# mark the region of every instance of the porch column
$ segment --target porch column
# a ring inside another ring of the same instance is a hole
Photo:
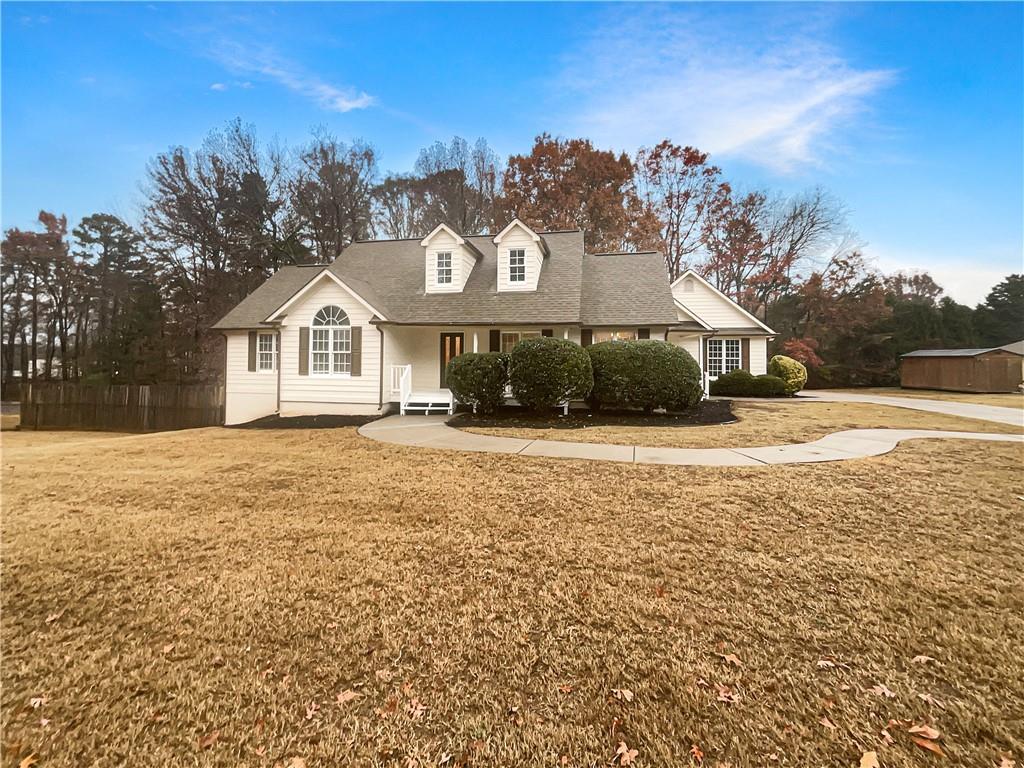
[[[563,334],[563,339],[565,340],[569,340],[569,329],[565,327]]]
[[[473,353],[478,353],[478,332],[474,330],[472,340],[473,343],[472,348]]]

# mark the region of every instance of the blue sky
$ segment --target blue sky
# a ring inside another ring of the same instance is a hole
[[[409,171],[420,147],[457,134],[471,140],[483,135],[501,155],[527,150],[539,132],[591,137],[599,146],[628,150],[666,138],[706,150],[741,189],[765,186],[789,192],[820,184],[843,200],[867,252],[882,269],[929,269],[957,300],[974,304],[1004,275],[1024,268],[1024,4],[711,4],[697,5],[519,4],[66,4],[2,3],[2,225],[30,227],[39,208],[67,213],[71,222],[94,211],[110,211],[136,221],[146,161],[172,145],[197,146],[208,132],[239,115],[262,135],[295,146],[319,126],[344,139],[363,138],[376,146],[383,170]]]

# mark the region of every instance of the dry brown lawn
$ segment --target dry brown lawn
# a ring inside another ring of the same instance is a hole
[[[877,387],[875,388],[837,389],[830,391],[877,395],[883,396],[943,400],[994,406],[1024,408],[1024,393],[965,393],[933,390],[904,389],[896,387]]]
[[[1009,433],[1021,433],[1020,427],[901,408],[858,403],[831,403],[789,400],[776,402],[735,401],[732,409],[738,420],[734,423],[708,426],[598,426],[569,429],[532,426],[528,415],[506,426],[494,421],[484,421],[485,426],[459,426],[466,431],[497,436],[657,447],[703,448],[724,447],[750,447],[811,441],[840,430],[862,428],[898,428]]]
[[[1019,445],[917,440],[884,457],[830,464],[725,469],[621,465],[404,448],[360,439],[353,428],[254,432],[211,428],[177,433],[66,440],[53,433],[5,433],[3,447],[2,723],[5,765],[36,755],[41,766],[441,766],[608,765],[621,742],[637,751],[636,766],[690,766],[695,744],[706,766],[853,766],[871,749],[885,766],[994,766],[1003,752],[1024,758],[1024,525],[1024,452]],[[944,760],[914,744],[909,728],[934,727]]]

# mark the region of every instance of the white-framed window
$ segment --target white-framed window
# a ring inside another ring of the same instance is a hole
[[[257,371],[262,372],[268,372],[277,370],[279,348],[278,347],[278,338],[276,333],[269,333],[259,332],[257,339]]]
[[[708,342],[706,368],[709,376],[716,377],[732,371],[742,367],[741,352],[741,343],[739,339],[710,339]]]
[[[525,249],[510,249],[509,254],[509,282],[525,282],[526,264]]]
[[[636,329],[594,329],[592,337],[593,342],[634,340],[638,339]]]
[[[340,307],[329,305],[320,309],[313,318],[310,343],[310,372],[315,375],[349,375],[351,371],[351,329],[348,316]]]
[[[501,351],[508,354],[523,338],[536,337],[541,336],[540,331],[503,331],[501,334]]]
[[[438,284],[452,284],[452,254],[449,250],[445,252],[438,252],[436,255],[436,276]]]

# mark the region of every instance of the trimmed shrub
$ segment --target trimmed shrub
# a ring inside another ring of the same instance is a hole
[[[546,337],[532,337],[520,341],[509,354],[508,372],[513,395],[520,403],[536,411],[541,412],[571,400],[583,399],[588,396],[593,385],[593,377],[590,358],[584,349],[571,341]]]
[[[638,408],[649,411],[659,408],[670,410],[685,410],[697,404],[702,397],[700,368],[690,354],[681,348],[663,341],[641,340],[637,341],[608,341],[591,345],[586,348],[593,368],[594,383],[590,398],[591,404],[596,407],[625,408]]]
[[[803,364],[792,358],[784,355],[775,355],[769,361],[767,370],[769,375],[777,377],[783,381],[785,386],[785,394],[793,395],[800,391],[806,384],[808,376],[807,369]]]
[[[753,397],[767,397],[784,396],[785,392],[785,381],[773,375],[765,375],[755,376],[744,370],[738,369],[722,375],[710,383],[710,394],[718,396]]]
[[[504,401],[506,384],[508,379],[507,366],[507,356],[496,351],[486,353],[465,353],[452,358],[446,366],[446,383],[459,402],[473,406],[476,412],[484,414],[493,413]]]

